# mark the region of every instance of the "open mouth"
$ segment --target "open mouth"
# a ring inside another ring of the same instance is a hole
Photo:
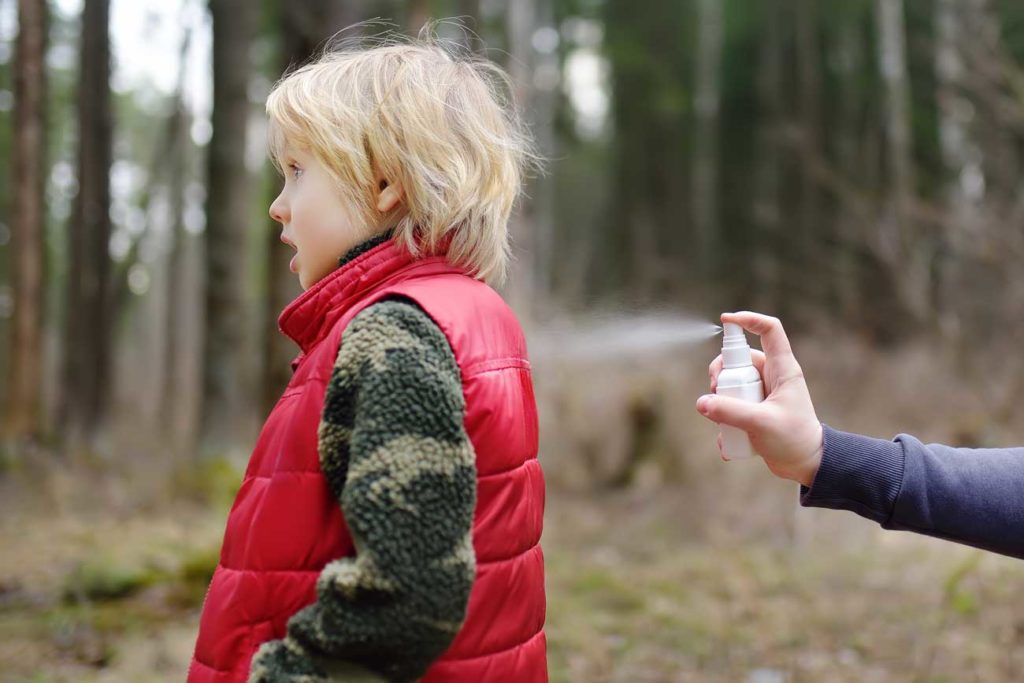
[[[297,251],[295,244],[285,237],[283,233],[280,236],[280,241],[293,249]],[[297,253],[292,257],[289,266],[291,272],[297,272]]]

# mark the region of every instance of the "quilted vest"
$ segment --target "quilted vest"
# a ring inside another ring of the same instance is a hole
[[[522,332],[515,316],[495,291],[437,256],[415,259],[390,240],[353,259],[305,291],[280,314],[279,328],[301,346],[291,381],[264,423],[228,518],[220,558],[203,604],[198,636],[188,676],[188,683],[238,683],[246,680],[253,655],[261,642],[284,637],[289,616],[316,600],[315,581],[327,562],[356,553],[340,509],[320,469],[316,435],[327,385],[344,330],[358,312],[385,297],[412,299],[436,322],[449,341],[461,372],[466,406],[465,428],[475,450],[478,481],[473,539],[478,567],[464,625],[447,651],[427,670],[422,682],[493,682],[542,683],[547,681],[543,557],[540,545],[544,504],[544,478],[537,460],[538,426],[531,376]]]

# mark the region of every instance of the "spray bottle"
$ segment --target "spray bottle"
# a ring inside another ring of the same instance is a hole
[[[760,402],[764,400],[763,387],[760,375],[752,363],[751,352],[742,327],[734,323],[724,323],[724,332],[722,354],[723,368],[718,377],[716,394],[752,402]],[[745,459],[753,457],[755,453],[746,432],[738,428],[720,424],[722,440],[722,451],[726,459],[731,460]]]

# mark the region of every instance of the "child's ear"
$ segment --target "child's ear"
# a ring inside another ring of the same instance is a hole
[[[377,209],[382,213],[387,213],[391,211],[402,201],[404,194],[401,183],[397,181],[390,182],[382,179],[379,183],[380,192],[378,196]]]

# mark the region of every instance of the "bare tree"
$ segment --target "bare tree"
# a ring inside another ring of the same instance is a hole
[[[506,35],[507,53],[504,65],[511,78],[514,98],[525,113],[531,111],[534,92],[531,86],[533,70],[535,62],[531,40],[536,26],[537,0],[524,0],[508,4],[505,8],[504,20]],[[510,219],[510,231],[514,256],[507,293],[512,304],[525,318],[536,316],[535,305],[538,301],[535,292],[538,268],[537,257],[537,238],[534,219],[535,203],[525,198],[519,205],[519,209]]]
[[[698,42],[696,50],[696,76],[692,202],[693,206],[694,232],[698,254],[697,261],[705,276],[715,271],[714,262],[717,257],[716,241],[719,229],[718,206],[718,124],[720,104],[720,78],[722,62],[723,20],[723,8],[720,0],[698,0]]]
[[[484,32],[484,27],[481,22],[482,18],[481,9],[481,0],[457,0],[456,5],[458,15],[466,29],[465,33],[463,37],[465,46],[471,50],[479,52],[482,48],[481,41],[477,40],[474,36],[482,36]]]
[[[885,90],[885,124],[887,180],[891,188],[878,223],[878,237],[874,244],[876,254],[896,273],[895,282],[902,305],[919,321],[924,321],[930,313],[930,265],[932,250],[915,229],[912,211],[915,187],[910,120],[910,83],[906,57],[904,13],[904,0],[876,0],[876,15],[878,30],[878,61]]]
[[[243,410],[242,400],[244,325],[244,299],[243,295],[245,226],[249,215],[248,179],[244,161],[249,106],[248,86],[251,69],[250,50],[255,29],[257,5],[249,0],[209,0],[213,23],[213,97],[212,130],[207,159],[206,296],[201,442],[205,453],[223,452],[233,446],[240,430]]]
[[[819,198],[819,188],[813,176],[811,160],[821,155],[821,92],[820,55],[818,34],[817,3],[813,0],[799,0],[795,7],[795,33],[798,70],[797,115],[799,123],[799,150],[801,158],[798,220],[796,246],[797,258],[789,272],[798,275],[803,282],[809,273],[813,279],[818,280],[815,265],[818,261],[817,245],[819,240],[820,205]],[[792,286],[796,283],[790,282],[791,291],[797,291]]]
[[[839,168],[854,171],[861,167],[860,140],[857,123],[857,113],[860,102],[857,85],[864,66],[865,56],[859,21],[859,6],[855,5],[841,23],[835,41],[828,47],[840,81],[837,96],[835,120],[833,124],[836,151],[835,155]],[[842,320],[855,320],[858,314],[859,286],[858,251],[864,227],[850,212],[839,210],[835,216],[835,246],[831,253],[832,268],[832,282]]]
[[[113,313],[109,244],[111,231],[109,178],[112,156],[112,118],[110,88],[109,0],[85,0],[82,16],[80,76],[78,86],[78,191],[69,228],[69,268],[62,392],[59,410],[60,422],[73,442],[94,437],[106,419],[110,385],[110,344]]]
[[[781,281],[781,265],[778,253],[782,225],[780,200],[783,144],[783,81],[782,64],[783,44],[782,27],[784,23],[777,3],[770,2],[760,5],[766,14],[760,38],[756,83],[758,100],[762,115],[757,125],[752,222],[755,249],[759,252],[752,265],[756,306],[761,310],[778,311]]]
[[[191,421],[187,419],[183,398],[186,394],[185,367],[182,350],[184,324],[180,325],[180,313],[183,303],[184,283],[189,282],[184,276],[185,239],[184,212],[187,201],[186,191],[191,145],[189,134],[191,116],[184,98],[187,59],[192,31],[187,28],[179,52],[179,71],[174,102],[174,109],[168,122],[167,139],[169,143],[168,171],[171,175],[168,190],[173,213],[170,228],[170,243],[167,256],[164,301],[167,339],[164,348],[164,385],[160,395],[160,412],[164,417],[162,426],[175,451],[192,442],[195,434],[190,434]]]
[[[955,0],[937,0],[935,7],[935,69],[937,80],[936,100],[939,120],[939,139],[946,183],[944,200],[950,211],[951,220],[943,235],[943,247],[940,264],[939,289],[940,323],[945,337],[954,339],[960,336],[960,321],[955,300],[964,256],[964,240],[972,229],[977,219],[972,203],[964,190],[964,182],[972,173],[981,174],[979,166],[971,162],[969,151],[970,142],[968,109],[974,110],[963,92],[965,71],[961,50],[961,24],[963,17]]]
[[[46,0],[18,0],[19,31],[16,43],[13,176],[15,185],[13,235],[15,245],[14,316],[14,336],[7,420],[7,429],[16,437],[32,436],[39,430],[41,413],[43,314],[43,246],[44,218],[43,197],[46,162],[46,98],[47,82],[44,62],[47,42],[48,12]]]
[[[417,35],[420,30],[430,19],[430,9],[428,0],[408,0],[407,4],[406,25],[406,32],[412,35]]]
[[[1024,288],[1019,279],[1019,262],[1024,253],[1024,233],[1020,228],[1024,215],[1024,185],[1020,171],[1024,146],[1024,73],[1010,52],[1000,4],[989,0],[973,0],[957,3],[940,3],[935,7],[937,98],[945,188],[939,285],[942,331],[961,345],[961,351],[974,342],[1002,335],[1018,320],[1006,320],[1007,301],[1020,300]],[[1001,291],[1001,297],[991,296],[993,291]]]

